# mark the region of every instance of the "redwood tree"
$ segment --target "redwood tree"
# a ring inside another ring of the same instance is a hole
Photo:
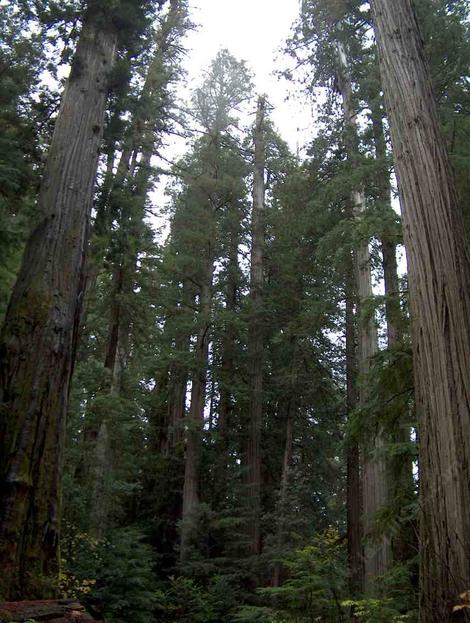
[[[379,50],[382,81],[390,121],[396,171],[403,210],[404,236],[408,260],[417,405],[420,441],[420,508],[421,590],[420,621],[428,623],[451,621],[453,606],[461,593],[470,587],[470,404],[470,260],[464,237],[463,221],[458,209],[454,180],[440,128],[429,70],[411,0],[373,0],[372,6],[375,29]],[[470,621],[470,614],[461,614]]]
[[[84,262],[100,144],[103,128],[109,80],[118,41],[118,30],[125,30],[115,14],[111,14],[103,3],[90,0],[85,11],[82,29],[58,115],[37,202],[38,219],[26,246],[21,269],[11,297],[0,341],[0,414],[0,493],[1,497],[0,532],[0,593],[6,596],[43,596],[51,591],[58,571],[62,456],[68,393],[73,366],[78,322],[84,285]],[[140,3],[135,3],[133,21],[139,13]]]
[[[264,225],[265,179],[265,149],[264,128],[266,103],[264,98],[259,96],[254,133],[254,170],[252,220],[251,226],[252,234],[250,278],[250,295],[252,307],[252,318],[249,326],[248,343],[249,375],[249,393],[250,399],[246,454],[246,484],[249,549],[253,554],[259,554],[261,549],[260,519],[261,507],[261,437],[263,406],[263,325],[262,316],[263,268]]]

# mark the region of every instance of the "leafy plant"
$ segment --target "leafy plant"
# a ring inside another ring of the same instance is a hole
[[[91,609],[100,612],[107,623],[118,623],[131,620],[135,623],[149,623],[153,620],[153,612],[157,602],[156,581],[152,548],[144,542],[142,533],[134,528],[114,530],[107,540],[98,540],[83,534],[77,535],[73,546],[70,551],[74,551],[74,558],[69,560],[63,578],[63,586],[68,594],[78,598]]]

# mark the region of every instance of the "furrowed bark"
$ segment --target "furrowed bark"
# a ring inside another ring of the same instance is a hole
[[[363,587],[366,594],[376,593],[376,579],[384,574],[389,568],[391,561],[390,543],[386,537],[375,535],[375,518],[377,513],[385,504],[387,500],[386,469],[384,459],[375,458],[372,454],[383,446],[382,431],[376,431],[372,444],[363,448],[362,457],[363,529],[364,544],[363,555]],[[358,396],[360,406],[367,404],[368,399],[367,380],[372,358],[378,351],[377,334],[374,317],[367,318],[364,310],[372,295],[372,287],[369,244],[367,240],[361,242],[355,253],[355,268],[357,284],[358,306],[358,369],[360,378]],[[348,153],[348,157],[352,162],[357,156],[357,112],[354,105],[352,87],[347,58],[343,45],[338,40],[337,45],[338,69],[338,85],[342,98]],[[354,217],[360,218],[366,210],[366,200],[363,187],[351,192],[351,200]]]
[[[190,407],[187,419],[187,430],[182,519],[180,553],[180,560],[184,562],[189,556],[191,543],[197,529],[197,515],[199,504],[200,467],[202,450],[202,438],[204,423],[204,414],[206,391],[209,344],[209,335],[212,294],[213,262],[211,258],[207,263],[206,273],[200,291],[200,323],[195,350],[195,366],[192,376],[191,399]]]
[[[231,389],[235,372],[234,361],[235,357],[236,335],[233,325],[233,321],[237,309],[239,270],[238,260],[239,242],[239,234],[235,231],[229,231],[227,281],[225,295],[225,309],[229,315],[224,332],[224,337],[222,347],[222,376],[220,384],[220,394],[219,409],[216,433],[217,437],[217,461],[215,477],[215,490],[216,504],[221,508],[225,507],[227,496],[227,484],[230,442],[229,437],[234,400]],[[230,211],[237,212],[236,207],[230,206]]]
[[[58,115],[38,198],[39,221],[27,243],[22,266],[10,302],[1,338],[0,398],[1,402],[0,451],[1,510],[0,523],[0,592],[7,597],[46,596],[51,590],[40,578],[49,578],[53,584],[58,572],[62,461],[67,403],[84,282],[84,260],[108,87],[108,76],[114,57],[116,34],[104,27],[103,14],[92,4],[87,13]]]
[[[169,429],[168,433],[170,450],[173,452],[180,452],[184,438],[184,423],[186,407],[186,394],[188,382],[188,371],[187,364],[180,360],[189,353],[190,343],[190,336],[186,325],[183,330],[177,329],[177,335],[175,339],[175,353],[176,359],[171,363],[170,370],[170,384],[168,402],[169,424]],[[183,286],[182,301],[180,319],[187,315],[189,310],[192,306],[194,302],[194,295],[193,288],[187,279],[184,279]]]
[[[245,462],[246,466],[247,525],[248,547],[251,554],[259,554],[261,550],[260,517],[261,509],[261,453],[260,449],[263,406],[263,325],[262,320],[263,288],[264,209],[265,193],[264,171],[265,165],[264,124],[265,110],[265,99],[259,97],[254,134],[255,151],[252,218],[252,234],[250,288],[250,296],[252,308],[252,318],[249,326],[248,347],[250,395],[249,416]]]
[[[349,584],[352,597],[359,597],[363,591],[363,578],[362,519],[362,494],[359,445],[356,441],[352,441],[347,449],[347,520]],[[356,305],[356,282],[354,274],[354,260],[352,256],[346,273],[345,290],[346,316],[346,380],[347,384],[346,401],[346,407],[349,415],[357,406],[357,350],[355,309]]]
[[[292,337],[292,363],[289,372],[289,380],[286,400],[285,429],[285,439],[282,465],[278,507],[280,513],[277,538],[277,546],[279,553],[283,545],[284,534],[288,526],[286,526],[285,515],[288,509],[288,493],[294,455],[294,437],[296,416],[298,411],[298,404],[297,391],[298,385],[297,381],[298,375],[298,352],[297,337]],[[281,563],[276,562],[274,567],[272,579],[272,585],[276,587],[281,585],[283,570]]]
[[[385,308],[388,349],[393,349],[403,338],[404,319],[401,309],[399,287],[396,236],[386,228],[381,237],[382,264],[384,280]],[[379,103],[380,94],[378,86],[370,106],[376,159],[380,162],[377,178],[378,198],[385,215],[389,214],[393,220],[395,216],[391,202],[392,192],[389,169],[387,163],[387,152],[383,120],[384,113]],[[388,498],[395,506],[398,499],[410,503],[414,496],[413,464],[411,457],[407,459],[401,454],[388,458]],[[391,544],[394,561],[407,561],[415,555],[416,546],[415,527],[410,519],[394,533]],[[411,443],[411,428],[398,419],[391,433],[391,441],[398,444]]]
[[[439,126],[438,114],[418,24],[410,0],[373,0],[372,5],[375,31],[378,44],[382,82],[390,122],[396,171],[402,204],[405,244],[408,261],[417,410],[420,441],[419,455],[420,475],[420,565],[421,577],[420,622],[425,623],[445,623],[452,620],[452,610],[460,594],[470,587],[470,378],[470,260],[465,242],[463,220],[458,208],[455,185],[444,141]],[[462,609],[462,620],[470,620],[470,615]]]

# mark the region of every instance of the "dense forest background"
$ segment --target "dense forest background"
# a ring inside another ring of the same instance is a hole
[[[0,3],[0,315],[2,324],[1,446],[2,510],[0,598],[76,597],[107,622],[282,623],[359,621],[366,623],[418,621],[418,608],[440,598],[447,615],[421,616],[421,623],[468,619],[469,538],[442,540],[446,558],[435,567],[451,566],[454,548],[467,573],[448,590],[422,552],[433,539],[425,517],[468,514],[468,427],[460,443],[418,456],[418,444],[432,449],[433,427],[422,425],[423,385],[432,400],[440,383],[426,382],[424,348],[417,353],[410,325],[410,294],[390,133],[398,106],[385,106],[370,6],[359,0],[304,0],[276,70],[317,105],[304,158],[292,152],[270,119],[269,97],[255,93],[249,66],[226,50],[219,51],[187,102],[180,101],[186,33],[195,26],[187,0],[145,1],[12,0]],[[415,0],[414,5],[432,90],[437,104],[438,131],[449,153],[465,235],[469,233],[470,154],[469,11],[467,0]],[[422,489],[421,466],[426,462],[428,482],[442,472],[442,454],[462,472],[463,488],[440,504],[440,489]],[[424,227],[433,254],[414,288],[429,294],[429,315],[441,304],[429,287],[440,246],[447,248],[443,230]],[[395,158],[418,173],[427,168],[426,156],[415,162],[395,137]],[[184,138],[187,150],[177,161],[168,156],[168,146]],[[444,416],[434,425],[450,437]],[[48,308],[56,314],[54,323],[44,320]],[[397,178],[409,196],[402,169]],[[435,353],[428,369],[439,368]],[[462,359],[470,357],[462,340]]]

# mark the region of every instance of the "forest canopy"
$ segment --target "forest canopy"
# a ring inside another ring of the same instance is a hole
[[[73,598],[104,623],[343,623],[449,623],[470,620],[470,187],[470,11],[466,0],[304,0],[270,67],[285,98],[299,98],[311,112],[307,128],[293,137],[275,122],[274,93],[263,92],[251,63],[223,46],[196,79],[186,71],[191,33],[200,28],[197,9],[186,0],[0,0],[0,557],[0,602]]]

